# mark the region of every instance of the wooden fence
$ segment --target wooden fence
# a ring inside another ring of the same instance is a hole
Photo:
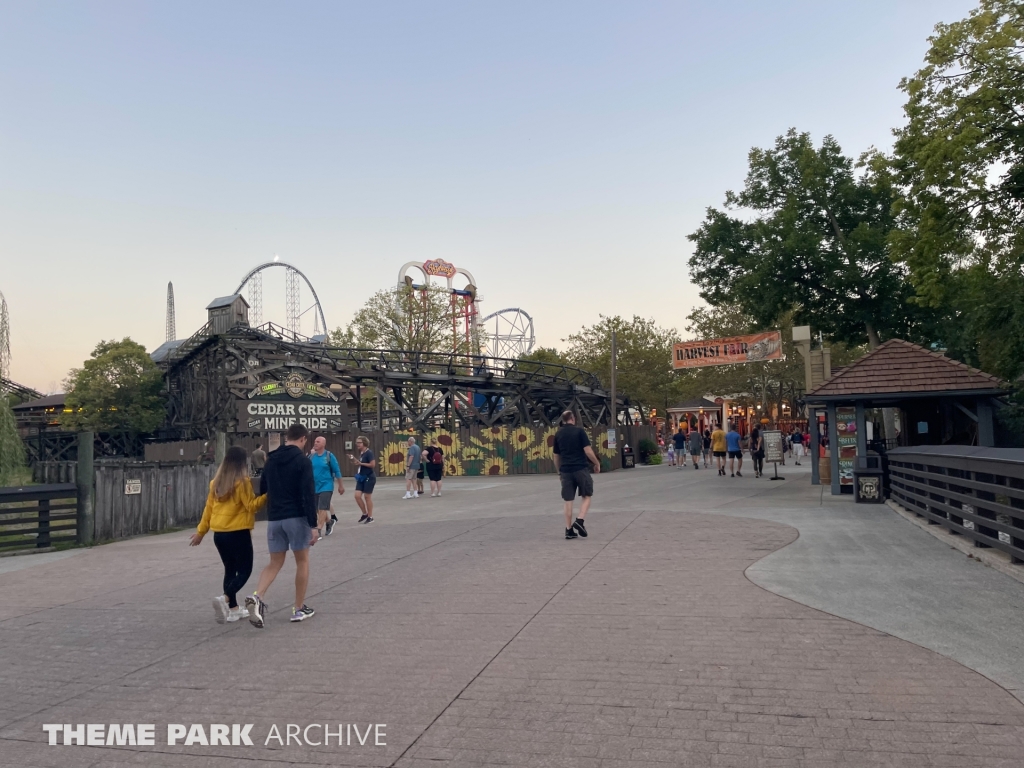
[[[76,484],[77,480],[77,461],[38,461],[32,465],[33,482],[41,484],[66,483]]]
[[[76,540],[77,490],[75,484],[48,484],[22,487],[0,488],[0,552],[24,548],[45,548],[62,543],[72,543]]]
[[[354,466],[347,458],[348,454],[355,453],[354,440],[360,434],[367,436],[378,463],[378,474],[385,476],[401,476],[404,472],[405,450],[408,437],[415,436],[420,447],[427,447],[431,438],[436,438],[445,455],[446,476],[459,476],[541,474],[555,472],[552,456],[553,437],[558,428],[522,427],[512,429],[502,426],[462,428],[454,431],[440,430],[432,432],[367,430],[363,432],[343,431],[325,434],[328,449],[336,456],[346,477],[353,474]],[[621,468],[621,452],[624,444],[629,444],[635,451],[642,438],[655,439],[655,427],[643,425],[620,426],[617,432],[617,443],[614,449],[608,447],[606,429],[588,430],[592,445],[602,464],[602,472]],[[146,446],[147,457],[174,460],[179,456],[199,457],[204,454],[204,441],[183,441]],[[266,436],[234,433],[228,435],[228,444],[240,446],[250,452],[260,443],[267,451],[272,443]]]
[[[169,464],[120,460],[95,461],[95,541],[112,540],[159,531],[167,528],[194,525],[201,518],[209,487],[216,468],[211,464]]]

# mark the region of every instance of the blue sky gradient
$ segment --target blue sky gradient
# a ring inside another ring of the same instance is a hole
[[[475,273],[485,311],[520,305],[535,317],[539,343],[558,346],[566,335],[604,314],[647,315],[686,334],[685,315],[699,300],[687,277],[688,235],[728,189],[741,186],[749,147],[767,145],[790,127],[836,136],[848,154],[889,145],[904,102],[897,81],[919,67],[934,23],[963,18],[975,3],[960,0],[820,2],[301,3],[0,3],[0,287],[10,304],[14,379],[48,391],[102,339],[129,336],[153,348],[163,341],[165,283],[175,282],[179,337],[202,325],[206,302],[231,291],[249,268],[278,254],[304,271],[318,289],[330,326],[344,325],[372,292],[393,285],[403,262],[442,257]],[[284,320],[283,279],[268,276],[264,290],[267,319]]]

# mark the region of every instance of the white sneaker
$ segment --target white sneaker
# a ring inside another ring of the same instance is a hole
[[[410,499],[412,498],[412,494],[410,492],[406,492],[406,494],[401,498],[406,499]]]
[[[417,492],[413,494],[412,498],[419,498],[419,493]]]
[[[222,594],[221,596],[215,597],[212,602],[215,613],[215,619],[217,623],[222,624],[226,622],[229,611],[229,608],[227,600]]]
[[[249,616],[249,612],[242,605],[229,610],[226,619],[227,622],[236,622],[243,619],[247,619]]]

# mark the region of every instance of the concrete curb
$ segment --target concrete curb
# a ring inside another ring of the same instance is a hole
[[[52,547],[39,548],[23,549],[0,553],[0,557],[9,557],[30,555],[57,551],[55,547],[51,546]]]
[[[973,542],[953,534],[947,529],[940,525],[929,525],[926,518],[920,517],[892,500],[886,500],[886,505],[902,517],[946,544],[956,549],[990,567],[1024,584],[1024,566],[1011,564],[1007,556],[996,550],[975,547]]]

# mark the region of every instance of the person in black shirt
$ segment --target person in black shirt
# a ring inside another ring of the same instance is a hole
[[[600,462],[594,453],[587,435],[583,429],[575,426],[575,417],[572,411],[565,411],[561,418],[561,428],[555,433],[553,449],[553,459],[560,476],[566,526],[565,539],[571,539],[588,536],[584,522],[593,494],[593,481],[588,469],[592,466],[595,473],[600,473]],[[573,522],[573,505],[577,490],[582,500],[579,514]]]
[[[303,604],[309,576],[309,549],[317,540],[317,515],[315,489],[312,466],[304,452],[309,432],[302,424],[291,424],[285,435],[285,445],[270,453],[260,480],[260,493],[268,495],[267,515],[268,519],[267,533],[270,562],[261,572],[256,591],[244,601],[249,613],[250,623],[261,629],[264,625],[268,607],[262,599],[285,563],[287,551],[291,549],[296,562],[295,601],[290,618],[291,622],[299,622],[314,616],[314,610]]]
[[[673,446],[679,469],[683,468],[685,464],[685,459],[687,444],[687,437],[683,430],[682,424],[680,424],[677,432],[672,437]]]

